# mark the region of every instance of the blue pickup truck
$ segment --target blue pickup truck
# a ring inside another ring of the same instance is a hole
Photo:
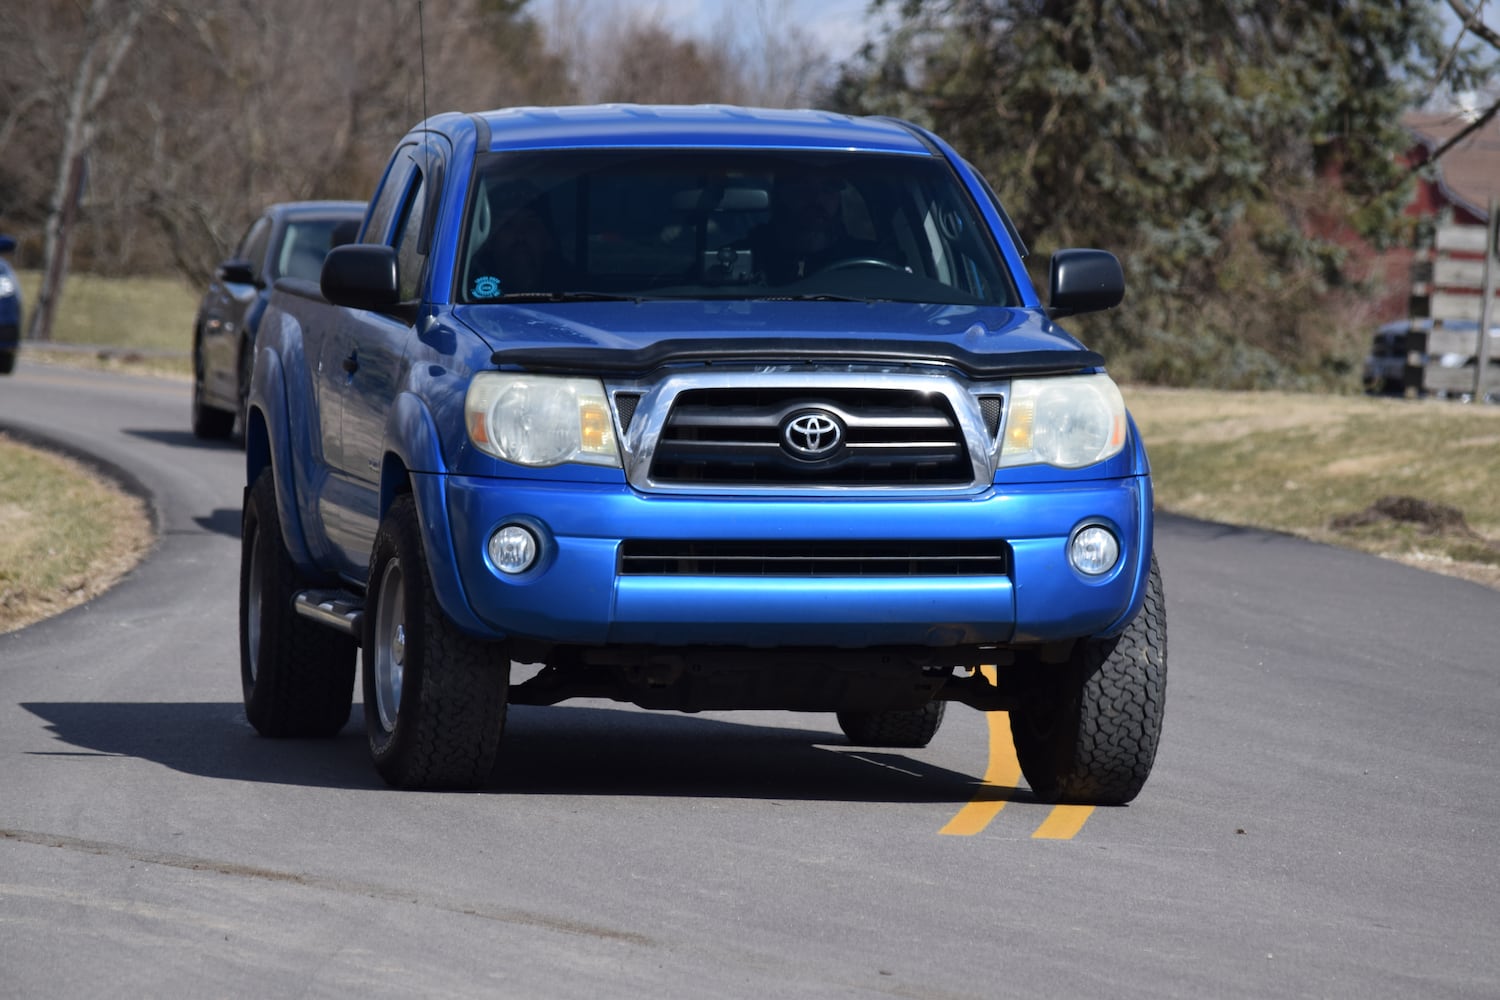
[[[396,788],[474,788],[493,778],[508,706],[598,697],[674,711],[745,709],[830,713],[855,744],[920,748],[934,737],[949,701],[1008,714],[1020,765],[1043,800],[1119,804],[1136,797],[1153,767],[1167,679],[1164,600],[1153,548],[1152,489],[1145,449],[1103,360],[1058,326],[1059,318],[1118,305],[1125,289],[1117,258],[1099,249],[1064,249],[1051,256],[1045,304],[1026,275],[1023,243],[986,181],[941,138],[902,120],[726,107],[522,108],[429,117],[400,140],[371,200],[357,242],[330,251],[318,281],[281,277],[262,320],[248,399],[240,602],[241,670],[247,718],[265,736],[331,736],[350,718],[357,659],[371,754],[378,773]]]

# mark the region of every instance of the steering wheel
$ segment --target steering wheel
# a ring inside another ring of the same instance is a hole
[[[906,274],[906,269],[892,262],[878,258],[870,257],[851,257],[836,261],[820,269],[820,273],[857,267],[874,267]]]

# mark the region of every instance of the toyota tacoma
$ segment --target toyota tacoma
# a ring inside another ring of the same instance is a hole
[[[949,701],[1007,713],[1024,779],[1041,800],[1119,805],[1140,792],[1157,754],[1166,679],[1166,630],[1146,450],[1104,362],[1058,322],[1123,301],[1120,263],[1102,249],[1060,249],[1049,258],[1046,301],[1027,277],[1024,244],[986,180],[939,136],[899,119],[728,107],[602,106],[437,114],[398,141],[353,243],[330,250],[316,282],[292,275],[278,280],[260,327],[247,401],[240,614],[242,684],[248,720],[266,736],[331,736],[350,719],[358,660],[370,750],[379,775],[398,788],[474,788],[493,777],[508,707],[602,697],[658,710],[777,710],[830,713],[855,744],[920,748],[934,737]]]

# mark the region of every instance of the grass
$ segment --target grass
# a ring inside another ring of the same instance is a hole
[[[1151,460],[1158,508],[1214,521],[1269,529],[1369,552],[1500,588],[1500,407],[1431,399],[1413,400],[1278,393],[1242,393],[1126,387],[1125,397],[1142,431]],[[1405,497],[1414,502],[1395,506],[1397,519],[1371,510],[1386,497]]]
[[[202,292],[178,277],[104,277],[88,274],[71,274],[64,283],[62,299],[52,327],[51,346],[23,342],[22,358],[108,370],[148,371],[154,374],[191,376],[192,324]],[[18,271],[28,323],[40,283],[39,271]]]
[[[144,503],[72,459],[19,444],[0,433],[0,634],[56,614],[104,592],[140,561],[155,539]]]

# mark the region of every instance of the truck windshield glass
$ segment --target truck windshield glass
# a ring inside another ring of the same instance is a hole
[[[481,158],[470,195],[458,299],[471,303],[546,299],[547,294],[707,299],[850,299],[976,305],[1015,305],[1016,294],[990,232],[956,177],[943,161],[923,157],[861,153],[650,150],[493,153]]]

